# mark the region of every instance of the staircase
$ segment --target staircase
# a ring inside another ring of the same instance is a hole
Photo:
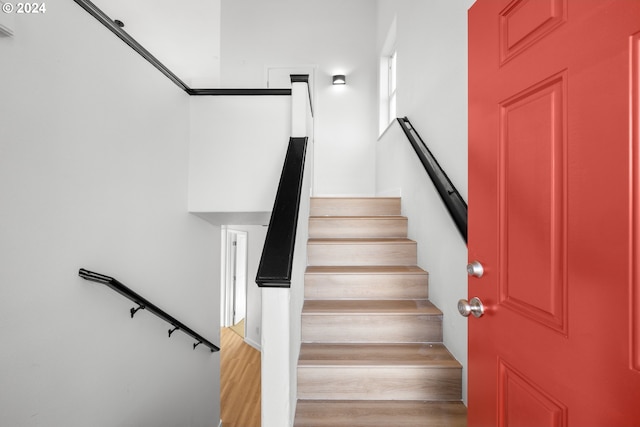
[[[417,243],[407,238],[407,218],[400,216],[400,198],[312,198],[309,223],[308,264],[305,276],[305,301],[302,313],[301,328],[302,342],[298,364],[298,400],[294,425],[298,427],[423,426],[466,426],[466,409],[461,401],[461,366],[442,344],[442,312],[428,301],[428,273],[417,266]]]

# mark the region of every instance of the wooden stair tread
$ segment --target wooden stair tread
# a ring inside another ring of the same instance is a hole
[[[422,401],[405,401],[401,400],[389,401],[343,400],[339,401],[323,400],[298,400],[294,427],[417,427],[439,427],[443,426],[454,427],[467,427],[467,410],[463,403],[458,401],[446,402]]]
[[[302,312],[303,315],[334,315],[338,314],[342,315],[346,314],[353,315],[422,315],[441,316],[442,312],[430,302],[427,300],[305,300]]]
[[[298,366],[302,367],[313,366],[360,366],[367,367],[378,366],[389,367],[393,366],[398,367],[461,368],[460,364],[450,353],[442,343],[372,344],[309,343],[308,343],[303,343],[301,347]]]
[[[428,275],[428,272],[417,266],[408,266],[400,265],[398,266],[308,266],[306,270],[306,274],[316,274],[320,275],[325,274],[327,275],[332,274],[382,274],[386,275],[390,274],[411,275]]]

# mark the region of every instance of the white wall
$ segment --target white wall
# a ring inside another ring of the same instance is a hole
[[[397,15],[397,48],[398,54],[397,117],[407,116],[416,128],[465,200],[467,195],[467,10],[475,0],[379,0],[380,8],[378,16],[378,50],[394,15]]]
[[[397,83],[397,116],[408,117],[466,201],[467,197],[467,10],[474,0],[433,0],[426,2],[419,0],[379,0],[377,41],[380,50],[393,18],[397,17],[398,78]],[[376,191],[382,195],[402,195],[402,211],[409,219],[409,237],[418,241],[418,264],[430,272],[430,300],[444,312],[444,340],[447,347],[463,365],[466,378],[467,351],[467,321],[457,313],[457,299],[467,298],[467,279],[466,274],[467,248],[419,160],[398,125],[394,124],[378,141]],[[466,397],[466,379],[463,385],[463,393]]]
[[[201,346],[193,351],[191,338],[177,332],[167,339],[168,324],[142,310],[131,320],[128,311],[134,304],[104,286],[83,280],[76,275],[80,267],[112,275],[215,342],[219,342],[219,229],[187,213],[188,97],[73,2],[57,2],[48,6],[46,15],[16,16],[15,38],[0,38],[0,201],[0,335],[3,339],[0,354],[0,426],[29,426],[218,426],[219,417],[219,353],[212,354]]]
[[[346,194],[369,195],[374,194],[374,151],[376,135],[375,122],[377,116],[376,95],[377,74],[375,45],[376,3],[369,0],[222,0],[221,65],[221,83],[223,87],[266,87],[266,67],[315,66],[315,158],[314,195]],[[342,87],[331,86],[332,74],[347,74],[347,85]]]
[[[216,224],[266,224],[269,220],[290,136],[291,110],[291,100],[289,96],[194,96],[190,98],[191,118],[190,126],[191,132],[189,174],[189,211],[195,212],[220,213],[205,216]]]

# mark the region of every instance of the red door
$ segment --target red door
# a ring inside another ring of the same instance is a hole
[[[469,11],[469,258],[483,264],[484,275],[469,278],[469,298],[478,297],[484,305],[484,316],[469,318],[469,426],[600,426],[640,426],[640,231],[640,198],[638,168],[640,113],[640,0],[478,0]]]

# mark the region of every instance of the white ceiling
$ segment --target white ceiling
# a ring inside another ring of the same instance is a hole
[[[220,82],[220,0],[93,0],[94,4],[113,20],[117,19],[125,23],[124,30],[135,39],[161,62],[189,86],[193,88],[218,87]]]

